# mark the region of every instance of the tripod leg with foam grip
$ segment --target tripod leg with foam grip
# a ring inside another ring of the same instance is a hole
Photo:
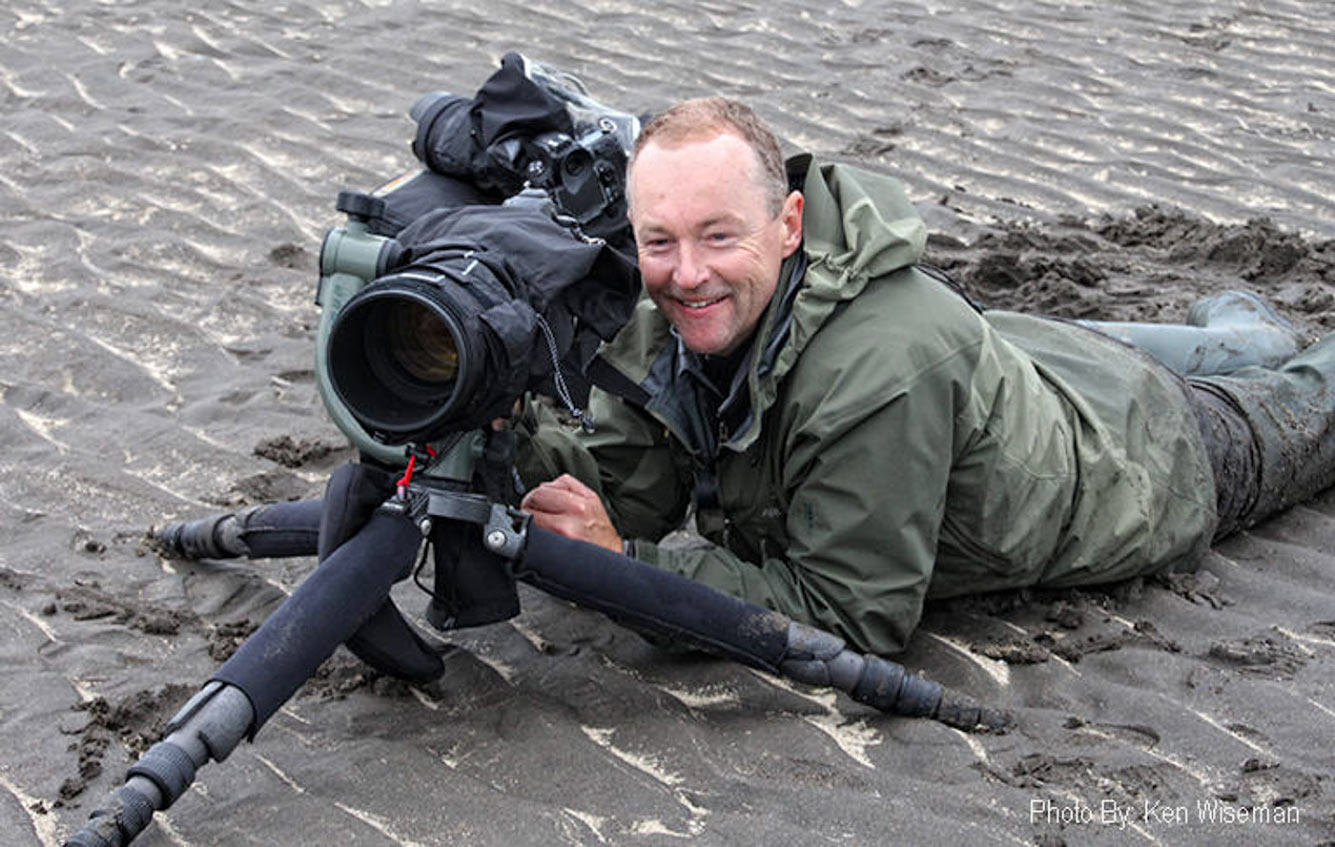
[[[321,518],[324,505],[323,500],[308,500],[253,506],[235,513],[226,513],[168,525],[153,533],[153,542],[163,554],[181,559],[278,558],[313,555],[317,552]]]
[[[243,738],[251,738],[315,671],[324,660],[386,607],[391,587],[406,575],[420,542],[420,532],[407,516],[387,509],[375,512],[360,530],[331,553],[322,563],[215,674],[203,690],[174,718],[167,738],[152,747],[130,771],[125,785],[109,794],[91,814],[89,823],[66,843],[70,847],[123,847],[148,825],[154,811],[167,808],[192,782],[197,768],[210,761],[222,761]]]
[[[443,662],[405,618],[387,596],[383,603],[346,642],[348,649],[373,668],[409,682],[424,682],[437,678],[443,671]],[[321,563],[363,528],[377,510],[396,490],[396,480],[391,473],[367,464],[349,464],[338,469],[327,483],[318,525],[318,555]],[[411,557],[404,561],[404,569],[395,581],[407,577],[412,563]]]
[[[807,683],[833,687],[874,708],[898,715],[933,718],[954,727],[999,729],[1009,724],[1009,716],[946,690],[939,684],[911,673],[896,663],[848,649],[843,639],[686,578],[586,543],[571,540],[540,528],[531,528],[515,576],[548,593],[602,613],[626,625],[688,642],[745,665]]]

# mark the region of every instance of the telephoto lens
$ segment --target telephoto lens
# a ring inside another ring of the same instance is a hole
[[[481,363],[475,340],[478,332],[476,307],[448,272],[432,275],[417,273],[391,275],[380,279],[354,296],[339,314],[329,339],[329,364],[335,390],[348,409],[374,438],[389,445],[428,440],[442,432],[467,428],[469,421],[462,420]]]
[[[370,320],[373,334],[377,332],[382,324],[386,343],[386,363],[388,368],[424,383],[443,386],[451,385],[458,371],[459,357],[455,341],[446,324],[441,321],[436,313],[414,300],[403,299],[386,303]]]
[[[511,411],[526,390],[559,398],[569,407],[587,402],[589,386],[584,373],[600,342],[609,340],[627,320],[641,289],[634,262],[601,240],[585,238],[551,216],[551,202],[542,194],[530,191],[509,204],[458,207],[427,213],[399,232],[400,264],[350,295],[330,320],[318,364],[338,404],[374,443],[384,446],[438,443],[458,433],[485,428]]]

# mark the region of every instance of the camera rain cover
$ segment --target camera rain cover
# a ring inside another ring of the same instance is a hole
[[[419,126],[412,150],[423,163],[440,173],[462,178],[484,190],[508,197],[520,191],[528,177],[523,168],[522,143],[544,133],[557,132],[578,138],[597,128],[603,120],[609,122],[623,151],[629,153],[639,129],[639,119],[594,101],[578,79],[511,51],[502,58],[501,66],[470,99],[436,92],[423,98],[412,112]]]
[[[563,385],[573,403],[586,405],[589,387],[583,373],[601,341],[610,340],[628,320],[641,288],[636,264],[601,240],[581,237],[555,221],[542,207],[534,205],[463,206],[427,213],[404,229],[397,240],[406,248],[401,263],[364,292],[386,286],[429,286],[433,297],[444,299],[457,317],[470,366],[457,377],[467,391],[455,410],[433,422],[431,433],[414,433],[412,441],[482,425],[507,413],[525,389],[557,397]]]

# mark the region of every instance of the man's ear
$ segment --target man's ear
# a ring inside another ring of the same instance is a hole
[[[783,257],[788,257],[799,247],[802,241],[803,227],[802,215],[804,207],[804,195],[799,191],[793,190],[785,199],[783,209],[780,215],[784,228]]]

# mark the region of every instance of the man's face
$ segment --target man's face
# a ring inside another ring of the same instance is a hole
[[[780,265],[801,243],[802,194],[790,192],[778,217],[771,215],[759,177],[760,167],[757,155],[739,135],[726,133],[707,139],[666,146],[653,141],[640,150],[630,175],[631,217],[637,244],[640,268],[647,293],[677,330],[688,349],[701,354],[726,354],[737,350],[757,326],[777,286]]]

